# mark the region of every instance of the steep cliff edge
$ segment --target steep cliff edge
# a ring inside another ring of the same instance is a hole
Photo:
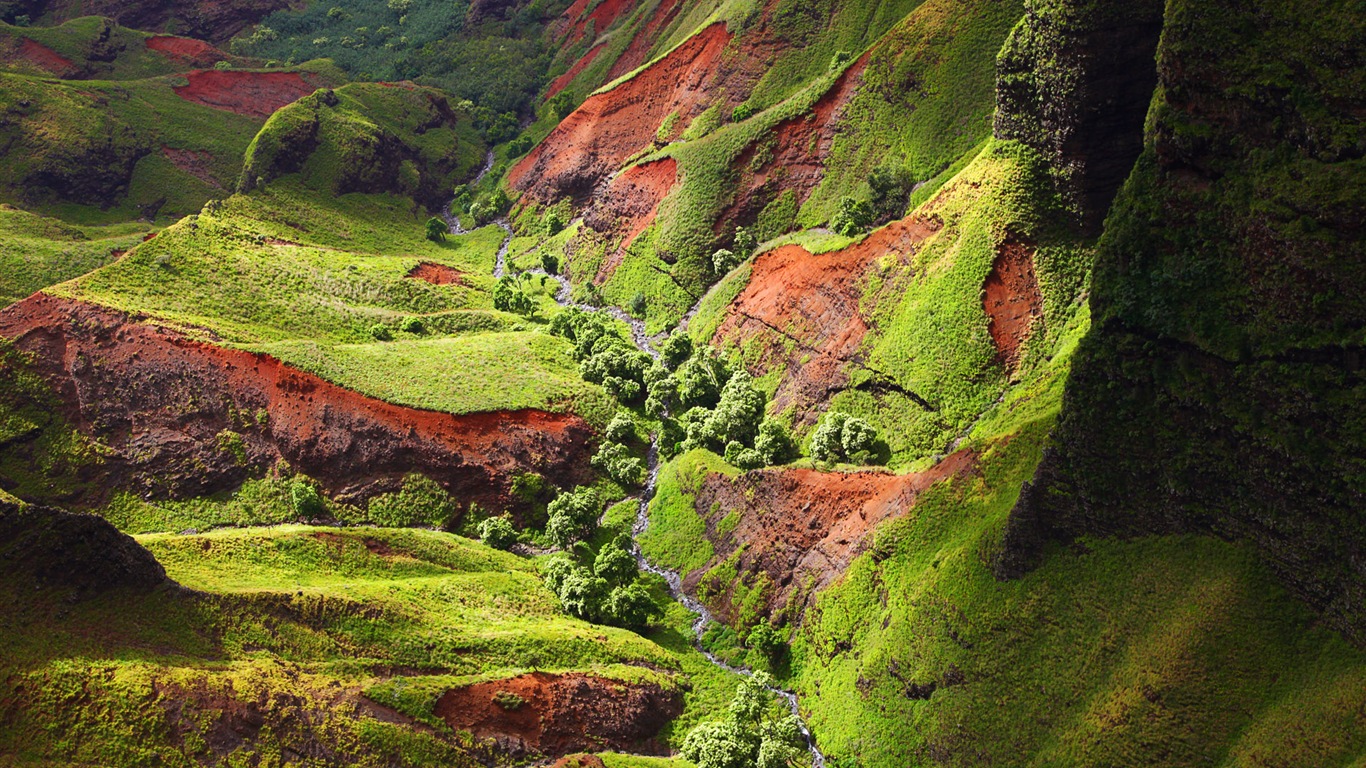
[[[1194,531],[1253,541],[1284,582],[1356,642],[1366,642],[1366,539],[1362,513],[1366,484],[1359,466],[1366,447],[1361,415],[1366,389],[1362,366],[1363,291],[1366,281],[1361,259],[1366,98],[1361,45],[1366,19],[1343,3],[1243,4],[1217,1],[1170,3],[1158,59],[1159,87],[1151,109],[1143,154],[1109,217],[1095,267],[1091,300],[1096,324],[1078,354],[1051,449],[1014,512],[999,575],[1016,575],[1037,562],[1044,543],[1087,535],[1133,535]]]

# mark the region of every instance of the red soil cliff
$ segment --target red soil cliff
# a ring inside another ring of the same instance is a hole
[[[475,501],[491,509],[510,506],[510,477],[529,470],[539,471],[556,483],[571,485],[586,478],[583,459],[589,453],[590,427],[578,416],[533,410],[459,415],[402,407],[359,394],[290,367],[269,356],[207,344],[107,308],[39,294],[0,312],[0,334],[34,355],[36,368],[52,385],[70,422],[115,450],[98,470],[105,487],[131,489],[152,496],[189,497],[230,489],[282,460],[320,481],[330,494],[355,503],[397,488],[405,474],[419,471],[440,483],[463,503]],[[218,435],[226,429],[241,434],[246,455],[237,457],[222,448]]]
[[[188,84],[174,88],[175,93],[184,99],[211,107],[254,117],[268,117],[276,110],[316,90],[298,72],[257,72],[226,70],[197,70],[187,74]]]
[[[511,679],[486,682],[450,690],[437,701],[433,712],[454,729],[471,732],[476,738],[494,740],[502,751],[516,756],[533,755],[561,756],[573,752],[607,750],[667,755],[667,751],[655,737],[659,730],[682,711],[682,695],[667,693],[656,686],[626,683],[578,674],[534,673]]]

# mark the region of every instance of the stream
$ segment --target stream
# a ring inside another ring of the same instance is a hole
[[[692,624],[693,646],[713,665],[735,675],[751,677],[754,671],[729,665],[703,646],[702,639],[705,628],[716,620],[707,608],[684,591],[680,574],[649,562],[636,540],[648,527],[648,506],[655,492],[660,467],[659,454],[659,437],[653,434],[647,454],[647,478],[644,488],[637,498],[638,506],[636,519],[631,532],[636,560],[641,568],[664,579],[673,598],[698,617]],[[626,323],[630,327],[633,344],[658,361],[660,353],[654,344],[664,336],[651,338],[647,332],[645,322],[632,317],[618,307],[597,307],[572,301],[570,284],[567,278],[550,274],[541,269],[533,269],[520,273],[547,277],[559,284],[553,299],[561,306],[591,312],[602,312]],[[770,691],[783,699],[797,722],[812,758],[812,768],[825,768],[826,762],[800,713],[798,697],[796,693],[769,685]],[[500,219],[495,223],[504,230],[505,235],[497,253],[493,275],[499,279],[508,274],[507,257],[513,235],[512,227],[506,219]],[[683,317],[678,329],[685,330],[688,323],[696,314],[705,295],[704,293]],[[448,208],[445,215],[453,234],[466,234],[457,218]],[[491,151],[476,182],[486,175],[494,162]]]

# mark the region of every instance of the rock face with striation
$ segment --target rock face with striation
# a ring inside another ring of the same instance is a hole
[[[1093,276],[1093,328],[1078,353],[1051,449],[1015,509],[998,575],[1016,575],[1036,562],[1044,542],[1084,535],[1133,535],[1195,531],[1254,542],[1288,587],[1359,644],[1366,641],[1366,481],[1359,462],[1366,453],[1366,426],[1359,421],[1366,395],[1363,292],[1361,172],[1366,139],[1360,116],[1366,113],[1360,40],[1366,35],[1366,19],[1336,4],[1312,3],[1313,8],[1213,1],[1170,3],[1158,59],[1160,84],[1150,112],[1146,147],[1110,214]]]

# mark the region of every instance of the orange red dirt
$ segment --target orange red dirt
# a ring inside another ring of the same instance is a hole
[[[786,190],[793,189],[799,206],[824,177],[825,162],[838,129],[844,107],[861,85],[861,76],[868,59],[866,55],[846,70],[808,113],[782,122],[739,156],[734,165],[740,180],[735,203],[718,218],[714,229],[719,233],[733,230],[737,224],[747,225],[754,222],[765,205]],[[761,145],[771,150],[772,159],[756,169],[750,165]]]
[[[578,416],[533,410],[456,415],[395,405],[339,387],[268,356],[202,342],[113,310],[39,293],[0,312],[0,334],[35,356],[35,365],[63,400],[66,419],[112,447],[115,452],[100,469],[103,486],[180,499],[234,488],[249,476],[268,470],[282,460],[319,481],[332,496],[355,503],[398,488],[404,475],[421,471],[465,502],[476,501],[490,509],[517,505],[509,490],[512,477],[533,468],[561,486],[585,480],[591,428]],[[234,457],[219,448],[217,435],[228,428],[241,434],[246,458]]]
[[[468,731],[477,738],[494,740],[502,752],[515,756],[540,755],[553,757],[590,750],[606,750],[653,754],[668,754],[656,737],[659,730],[682,711],[682,696],[665,692],[657,686],[625,683],[581,674],[559,675],[537,672],[505,680],[485,682],[447,691],[435,703],[434,714],[456,730]]]
[[[766,597],[769,610],[777,610],[791,602],[804,609],[808,599],[841,575],[855,556],[866,549],[866,536],[886,519],[912,513],[917,497],[937,482],[975,471],[977,455],[966,450],[951,454],[927,471],[900,475],[881,472],[821,472],[805,469],[753,471],[731,478],[716,473],[707,477],[694,503],[700,514],[708,517],[708,533],[716,552],[713,562],[721,562],[741,548],[739,573],[766,573],[774,586]],[[728,583],[709,601],[723,619],[732,619]],[[741,513],[733,531],[718,534],[717,524],[735,511]],[[687,575],[684,586],[695,595],[704,570]]]
[[[605,46],[601,44],[592,48],[567,71],[552,81],[547,92],[547,98],[554,97],[570,84],[602,51]]]
[[[146,48],[159,52],[168,57],[203,67],[211,66],[218,61],[227,59],[228,55],[208,43],[194,39],[167,35],[150,37],[145,40]]]
[[[444,265],[431,262],[421,262],[407,273],[406,277],[421,280],[436,285],[468,285],[464,273],[454,268]]]
[[[593,22],[595,34],[599,35],[608,29],[625,13],[635,8],[636,4],[633,0],[602,0],[585,18],[584,13],[591,0],[577,0],[561,17],[569,22],[563,39],[578,41],[585,35],[589,21]]]
[[[663,0],[656,8],[645,26],[644,30],[633,37],[630,44],[613,65],[607,76],[608,83],[634,70],[645,64],[650,51],[658,40],[662,30],[674,21],[682,7],[682,0]]]
[[[753,264],[751,277],[745,289],[730,303],[713,339],[717,344],[743,344],[761,350],[751,364],[760,371],[786,368],[774,397],[778,412],[794,408],[799,424],[812,423],[831,393],[847,385],[846,364],[859,358],[859,349],[868,327],[860,309],[866,273],[878,260],[890,254],[906,262],[941,226],[938,220],[910,217],[881,228],[860,242],[839,251],[816,256],[797,245],[784,246],[757,256]]]
[[[988,329],[1000,357],[1007,369],[1013,371],[1018,363],[1020,348],[1032,334],[1036,323],[1042,316],[1042,299],[1033,265],[1033,253],[1027,246],[1015,241],[1008,241],[999,247],[997,256],[984,285],[984,308],[989,319]]]
[[[65,57],[48,47],[25,37],[19,45],[17,52],[18,57],[38,67],[58,76],[70,74],[75,68],[73,61]]]
[[[545,140],[510,170],[509,184],[543,202],[552,202],[568,194],[579,203],[587,202],[598,185],[633,155],[653,145],[658,128],[669,114],[677,113],[683,126],[709,105],[723,75],[718,64],[731,38],[724,24],[715,24],[693,36],[670,54],[612,90],[593,95],[560,123]]]
[[[626,252],[634,242],[655,220],[659,205],[677,182],[677,163],[672,157],[634,166],[614,177],[607,189],[585,216],[585,222],[599,232],[611,232],[620,236],[618,247],[604,261],[598,273],[596,282],[600,283],[608,279],[623,260]]]
[[[207,106],[249,116],[264,118],[280,108],[316,90],[298,72],[258,72],[227,70],[196,70],[187,74],[188,84],[174,88],[175,93],[184,99]]]

